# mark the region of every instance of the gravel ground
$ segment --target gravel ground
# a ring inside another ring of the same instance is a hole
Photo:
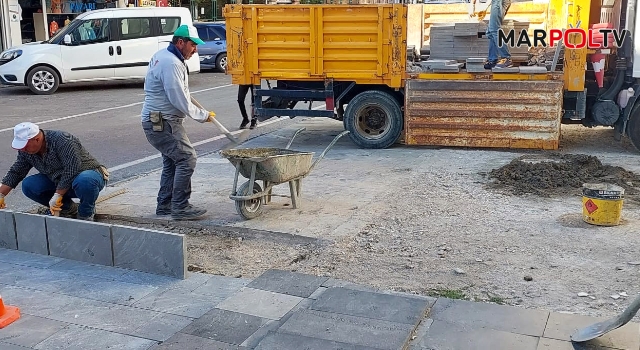
[[[640,242],[638,201],[640,178],[622,163],[638,172],[638,155],[625,144],[612,143],[610,132],[568,128],[563,141],[566,146],[559,152],[505,152],[492,150],[438,149],[424,150],[429,164],[409,165],[397,179],[387,179],[376,185],[378,201],[386,204],[359,209],[353,216],[366,224],[363,229],[323,241],[267,237],[259,234],[223,231],[212,227],[148,224],[108,221],[188,234],[189,268],[215,274],[253,278],[271,268],[335,277],[376,288],[428,295],[440,295],[593,316],[611,317],[623,310],[640,291],[640,258],[636,249]],[[583,222],[580,184],[584,181],[604,181],[621,185],[626,191],[621,225],[613,227],[597,227]],[[524,153],[528,155],[525,162],[512,162]],[[385,181],[402,181],[391,186],[385,191]]]

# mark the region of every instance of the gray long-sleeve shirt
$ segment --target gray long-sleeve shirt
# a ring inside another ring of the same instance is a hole
[[[158,111],[162,113],[164,119],[171,120],[181,119],[189,116],[195,120],[202,123],[208,119],[209,113],[205,110],[194,105],[191,101],[189,89],[187,69],[181,59],[167,49],[164,49],[157,52],[151,59],[146,77],[144,86],[145,94],[145,99],[141,114],[142,122],[148,122],[150,112]]]
[[[3,179],[2,184],[15,188],[28,174],[33,167],[56,184],[58,190],[70,189],[73,181],[82,171],[89,170],[99,170],[102,165],[83,147],[78,138],[64,131],[47,130],[43,130],[46,146],[46,153],[42,156],[35,154],[29,154],[23,151],[18,151],[17,159]]]

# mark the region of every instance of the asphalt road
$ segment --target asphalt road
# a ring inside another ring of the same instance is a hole
[[[4,176],[16,158],[16,151],[11,148],[14,125],[24,121],[34,122],[44,129],[64,130],[76,135],[93,155],[111,170],[111,184],[160,168],[161,160],[157,151],[148,144],[140,124],[140,113],[144,97],[142,81],[122,82],[80,83],[61,87],[55,94],[47,96],[35,96],[25,87],[0,87],[0,176]],[[237,85],[232,85],[230,77],[225,74],[206,71],[189,77],[190,89],[194,97],[207,109],[215,111],[219,122],[233,132],[238,130],[241,118],[237,104]],[[211,123],[201,124],[193,120],[186,120],[185,124],[190,138],[199,155],[213,152],[228,144],[227,138]],[[11,193],[7,198],[8,209],[27,210],[34,204],[26,199],[19,190]],[[252,132],[252,137],[271,131],[290,120],[286,118],[272,119],[273,123],[267,122]],[[246,97],[246,104],[249,111],[250,96]]]

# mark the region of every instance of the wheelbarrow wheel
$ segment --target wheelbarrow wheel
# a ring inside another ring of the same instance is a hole
[[[239,214],[246,219],[252,219],[257,217],[261,215],[263,211],[262,198],[256,198],[258,199],[246,200],[242,200],[236,201],[236,209]],[[249,195],[249,180],[240,186],[237,191],[237,195],[244,196]],[[254,183],[253,190],[253,194],[262,192],[262,189],[258,183]]]

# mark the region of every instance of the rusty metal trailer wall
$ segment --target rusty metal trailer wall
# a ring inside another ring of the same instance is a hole
[[[562,80],[530,81],[514,81],[510,80],[496,81],[425,80],[409,79],[406,84],[405,119],[405,129],[404,142],[409,145],[425,145],[537,149],[556,150],[559,144],[562,106],[563,84]]]

